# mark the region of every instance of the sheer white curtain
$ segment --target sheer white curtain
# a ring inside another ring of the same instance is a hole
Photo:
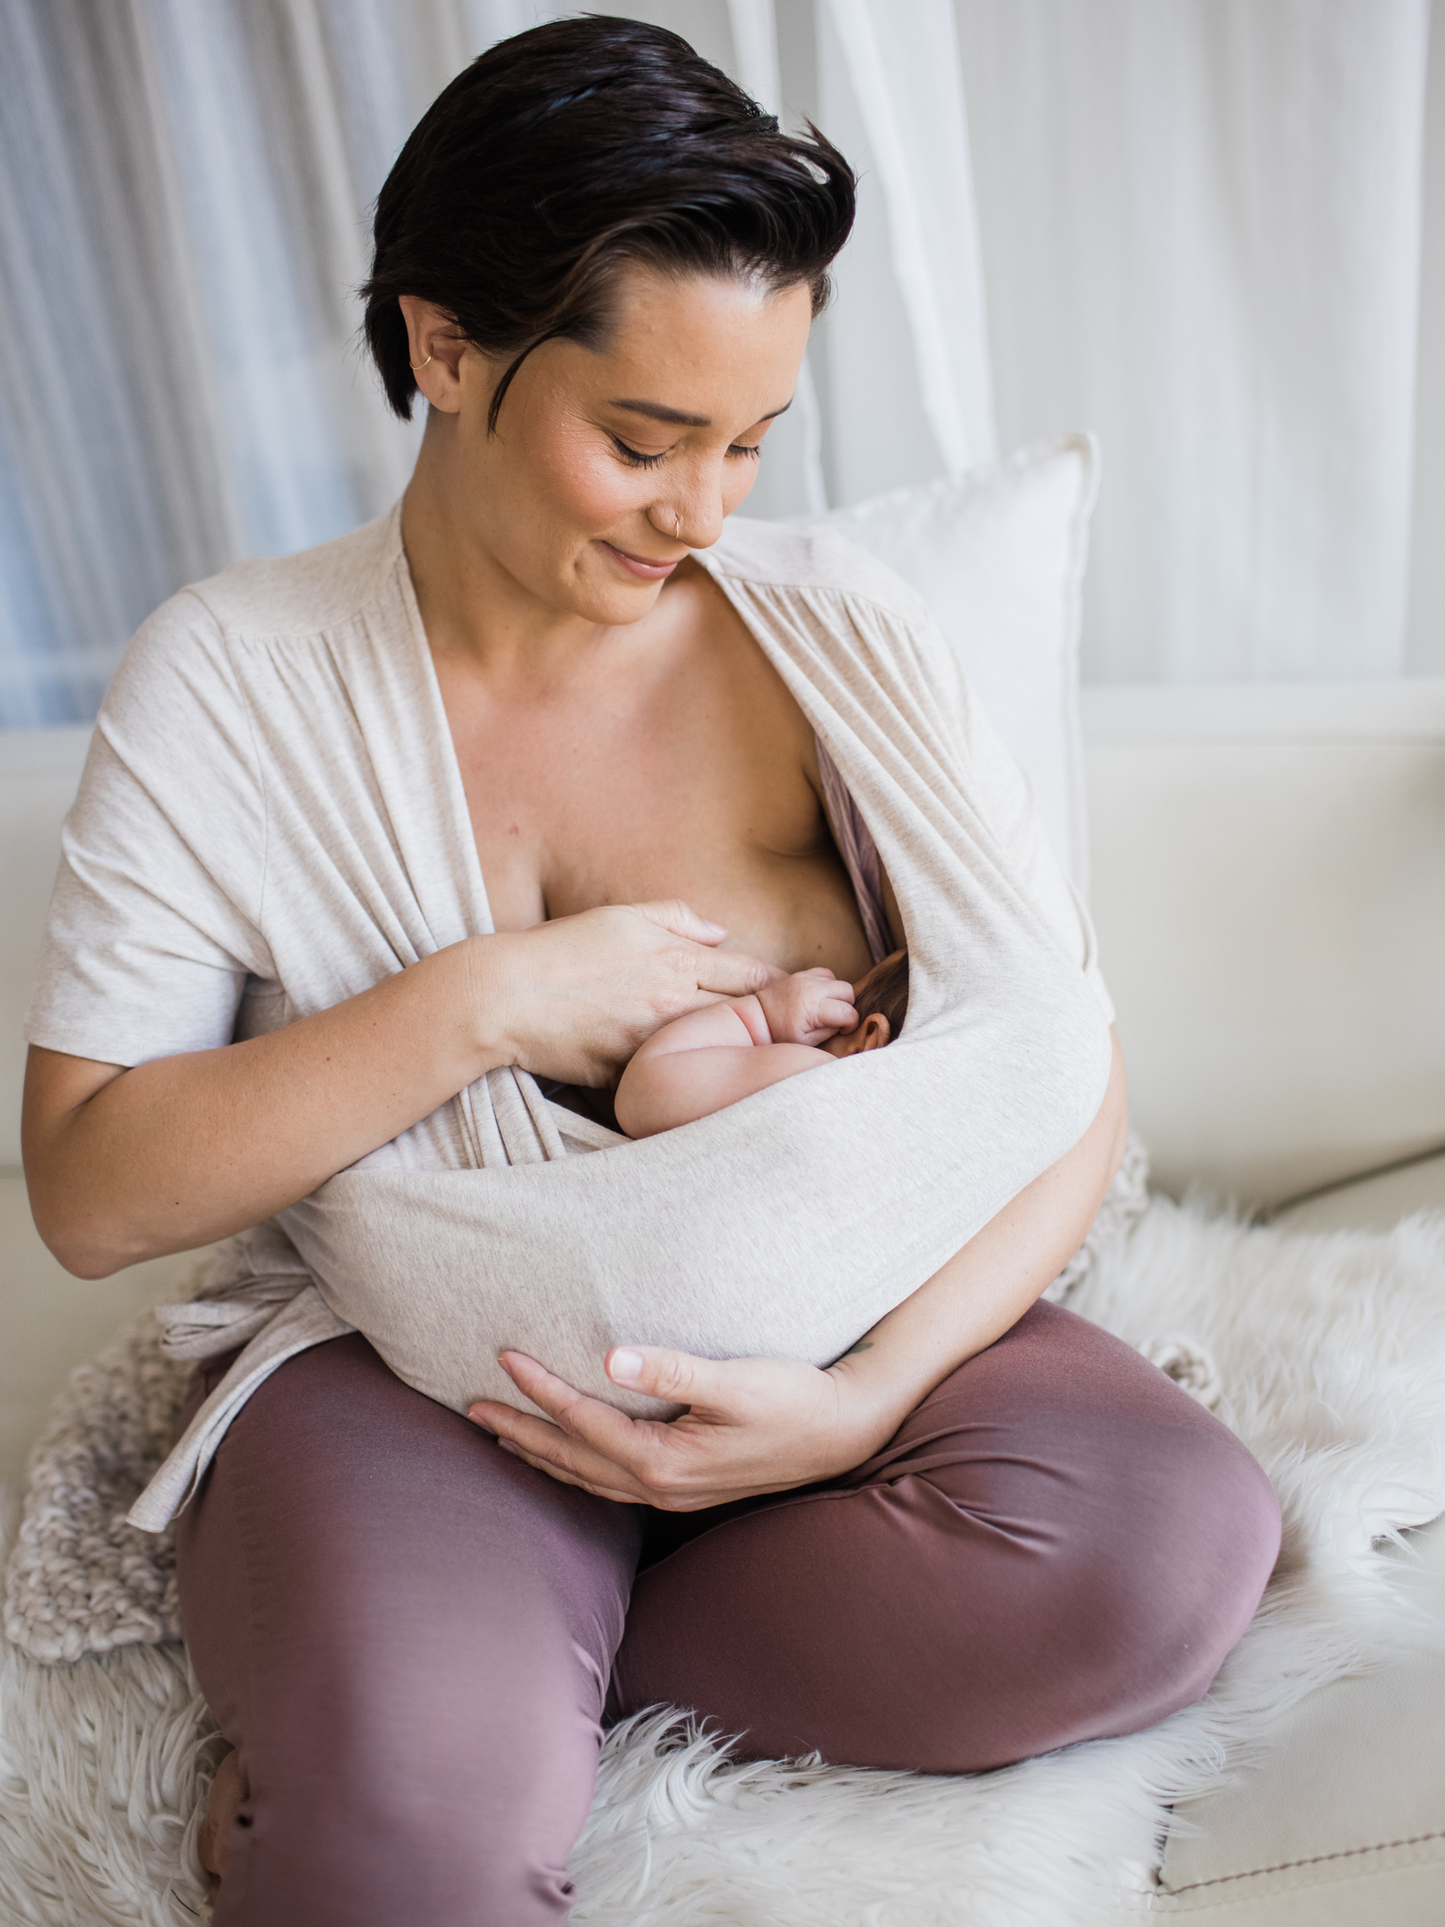
[[[1445,671],[1445,544],[1434,525],[1445,497],[1445,58],[1437,44],[1426,136],[1426,0],[755,0],[656,0],[612,10],[672,26],[792,121],[812,115],[861,168],[860,217],[794,408],[772,433],[753,510],[774,515],[856,501],[1065,427],[1094,426],[1106,450],[1086,624],[1086,672],[1110,679],[1389,675],[1409,666]],[[369,204],[408,128],[447,79],[490,41],[564,9],[524,0],[9,0],[0,13],[0,722],[88,716],[130,629],[169,590],[235,557],[323,540],[385,506],[404,478],[416,435],[389,418],[354,344]],[[1429,331],[1418,331],[1422,233]]]
[[[1409,558],[1428,4],[1423,0],[1048,0],[957,0],[963,67],[967,77],[1001,433],[1011,444],[1073,421],[1096,428],[1104,443],[1104,480],[1089,567],[1087,667],[1104,678],[1346,677],[1395,675],[1403,667]]]
[[[130,630],[176,587],[245,554],[284,552],[344,532],[394,499],[408,470],[416,433],[391,418],[357,352],[355,287],[367,269],[366,211],[410,126],[449,78],[490,40],[530,24],[540,10],[521,0],[17,0],[0,7],[0,722],[16,724],[91,716]]]

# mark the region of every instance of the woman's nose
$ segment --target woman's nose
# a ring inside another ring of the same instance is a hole
[[[693,549],[711,547],[720,536],[727,512],[724,496],[724,471],[720,461],[699,466],[650,513],[656,525]]]

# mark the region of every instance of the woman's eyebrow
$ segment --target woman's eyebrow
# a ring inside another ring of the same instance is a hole
[[[633,399],[622,399],[609,402],[609,406],[634,413],[663,423],[699,427],[712,426],[711,418],[688,413],[660,403]],[[791,406],[791,401],[757,419],[765,421],[771,420],[785,412]]]

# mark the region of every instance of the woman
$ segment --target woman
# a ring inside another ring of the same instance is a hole
[[[825,140],[791,141],[677,37],[624,20],[547,25],[492,49],[439,98],[405,148],[379,199],[367,334],[394,407],[428,402],[426,438],[399,516],[288,562],[244,565],[166,605],[136,639],[108,697],[58,883],[26,1092],[26,1161],[37,1224],[62,1263],[87,1278],[256,1227],[377,1147],[441,1133],[450,1099],[501,1065],[598,1092],[661,1022],[820,961],[851,981],[869,965],[858,901],[831,836],[815,739],[777,672],[691,551],[708,549],[747,492],[768,426],[790,403],[809,327],[852,217],[852,175]],[[657,1701],[696,1708],[759,1757],[818,1748],[831,1760],[959,1773],[1146,1724],[1201,1694],[1256,1605],[1277,1548],[1278,1514],[1260,1470],[1230,1435],[1125,1347],[1037,1298],[1081,1242],[1118,1165],[1126,1115],[1118,1054],[1101,1109],[1080,1140],[833,1368],[617,1348],[611,1380],[689,1407],[670,1427],[637,1423],[512,1354],[506,1370],[547,1419],[489,1402],[468,1422],[396,1380],[358,1334],[313,1346],[274,1371],[233,1422],[182,1525],[178,1552],[187,1641],[232,1753],[211,1816],[220,1923],[541,1923],[569,1912],[566,1856],[587,1812],[602,1724]],[[299,1004],[288,958],[341,956],[346,928],[387,924],[387,907],[307,883],[365,814],[402,868],[463,860],[419,836],[451,747],[495,928],[429,949],[427,933],[385,930],[396,966]],[[395,621],[423,629],[424,682],[395,679]],[[431,704],[442,746],[386,775]],[[192,1409],[225,1367],[199,1374]]]

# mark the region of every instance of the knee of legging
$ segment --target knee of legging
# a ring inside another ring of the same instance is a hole
[[[257,1774],[244,1810],[248,1826],[244,1851],[257,1858],[247,1885],[309,1893],[313,1884],[324,1901],[317,1916],[389,1926],[400,1920],[476,1922],[478,1927],[550,1927],[567,1919],[574,1898],[566,1862],[586,1814],[586,1798],[575,1785],[559,1786],[556,1759],[510,1756],[481,1730],[465,1751],[392,1732],[384,1752],[362,1734],[336,1734],[331,1746],[276,1776]]]
[[[1281,1539],[1278,1502],[1261,1467],[1226,1433],[1207,1468],[1195,1457],[1174,1481],[1164,1466],[1152,1491],[1146,1491],[1132,1519],[1127,1514],[1092,1534],[1086,1509],[1078,1521],[1077,1533],[1056,1561],[1050,1582],[1056,1646],[1076,1684],[1093,1680],[1102,1706],[1133,1707],[1132,1725],[1143,1725],[1200,1699],[1251,1622],[1276,1559]]]
[[[565,1862],[588,1811],[600,1740],[597,1708],[587,1702],[585,1684],[562,1666],[515,1664],[512,1679],[455,1649],[447,1656],[419,1641],[415,1650],[347,1654],[342,1642],[308,1676],[304,1689],[284,1708],[272,1702],[241,1743],[259,1837],[300,1828],[320,1853],[374,1866],[377,1880],[394,1861],[429,1870],[427,1892],[446,1886],[497,1896],[493,1912],[458,1913],[455,1918],[517,1922],[546,1918],[545,1904],[560,1906]],[[508,1894],[518,1902],[510,1913],[502,1902]]]

